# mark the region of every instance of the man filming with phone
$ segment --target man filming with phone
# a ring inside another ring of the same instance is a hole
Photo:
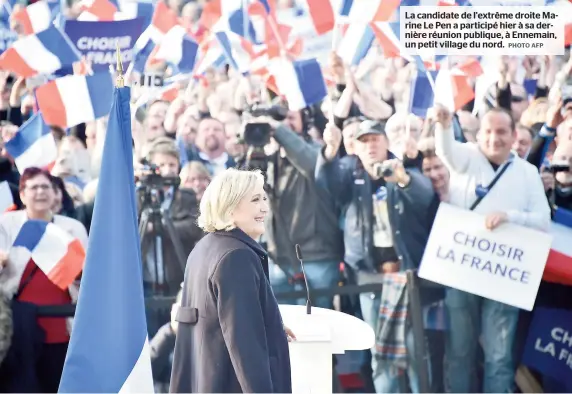
[[[405,169],[402,163],[389,151],[390,147],[383,123],[370,120],[363,120],[354,136],[354,149],[358,159],[351,165],[341,164],[337,154],[343,138],[341,131],[330,122],[324,133],[325,146],[319,156],[316,168],[316,183],[325,189],[345,211],[344,241],[345,249],[345,262],[355,270],[358,284],[383,283],[383,275],[417,268],[421,260],[439,202],[430,180],[416,170]],[[391,361],[377,359],[375,353],[372,361],[373,379],[376,392],[399,392],[398,371]],[[360,302],[363,318],[376,331],[381,301],[381,292],[360,294]],[[412,392],[419,392],[416,363],[409,362],[408,373]],[[412,332],[408,328],[405,341],[409,355],[413,355],[412,348]]]

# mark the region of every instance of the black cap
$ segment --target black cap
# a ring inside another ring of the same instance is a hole
[[[366,135],[386,135],[385,130],[385,124],[378,121],[372,120],[363,120],[360,124],[357,132],[355,134],[353,138],[358,139]]]

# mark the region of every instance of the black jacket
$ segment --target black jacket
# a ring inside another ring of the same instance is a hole
[[[277,158],[269,163],[267,184],[271,190],[269,194],[271,206],[267,220],[266,235],[269,255],[278,266],[292,274],[298,272],[300,267],[296,256],[295,245],[299,244],[304,254],[305,261],[312,262],[325,261],[337,264],[343,259],[343,240],[339,225],[339,212],[337,211],[334,198],[328,193],[316,186],[314,175],[317,160],[320,153],[320,146],[306,140],[287,127],[281,126],[274,131],[274,137],[286,153],[286,158]]]
[[[177,189],[172,202],[168,210],[176,237],[178,238],[182,250],[181,252],[183,261],[179,261],[175,249],[174,243],[165,227],[163,234],[163,258],[165,273],[165,279],[168,287],[167,294],[172,295],[176,295],[179,291],[184,278],[184,259],[191,251],[197,242],[204,234],[202,230],[197,226],[198,208],[198,204],[195,193],[191,190],[185,189]],[[147,261],[147,257],[153,246],[152,237],[151,233],[145,233],[142,240],[142,254],[144,261]],[[148,267],[144,265],[143,276],[144,274],[144,281],[148,281]]]
[[[209,234],[199,241],[187,261],[181,306],[177,314],[178,327],[172,371],[170,391],[180,393],[262,393],[291,392],[291,375],[288,344],[278,306],[268,280],[268,257],[264,250],[241,230],[236,229],[228,232],[221,231]]]
[[[375,272],[378,262],[374,261],[373,248],[373,193],[371,180],[358,158],[342,161],[337,158],[328,162],[321,153],[318,159],[316,170],[316,183],[334,196],[339,207],[345,207],[344,230],[345,260],[353,269]],[[392,183],[387,183],[388,197],[388,214],[393,235],[394,247],[400,261],[402,270],[415,269],[419,267],[439,204],[439,199],[432,186],[430,180],[414,169],[407,169],[411,182],[404,189]]]
[[[162,326],[152,339],[150,343],[151,353],[151,363],[154,382],[166,383],[168,384],[170,380],[171,370],[171,356],[173,352],[175,344],[176,335],[171,326],[171,321]]]
[[[92,220],[93,216],[94,204],[94,200],[93,200],[78,206],[75,210],[75,219],[79,221],[84,225],[89,235]]]

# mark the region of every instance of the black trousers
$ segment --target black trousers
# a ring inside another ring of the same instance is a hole
[[[59,386],[68,347],[68,343],[57,343],[55,344],[44,344],[43,346],[36,365],[36,371],[41,392],[44,393],[57,393]]]

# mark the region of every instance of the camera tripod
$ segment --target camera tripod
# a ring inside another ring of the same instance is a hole
[[[147,239],[150,241],[153,258],[153,269],[154,273],[153,290],[153,295],[164,295],[167,283],[165,277],[165,267],[163,259],[163,248],[165,236],[169,239],[173,245],[177,261],[184,273],[186,257],[179,237],[175,230],[167,208],[162,207],[163,197],[163,192],[158,190],[152,189],[149,194],[153,197],[145,201],[140,217],[139,230],[141,245],[142,247]],[[142,258],[145,267],[148,263],[148,258],[145,254]],[[150,222],[152,226],[151,231],[147,231]],[[178,190],[175,188],[174,193]],[[177,287],[176,291],[180,290]]]

